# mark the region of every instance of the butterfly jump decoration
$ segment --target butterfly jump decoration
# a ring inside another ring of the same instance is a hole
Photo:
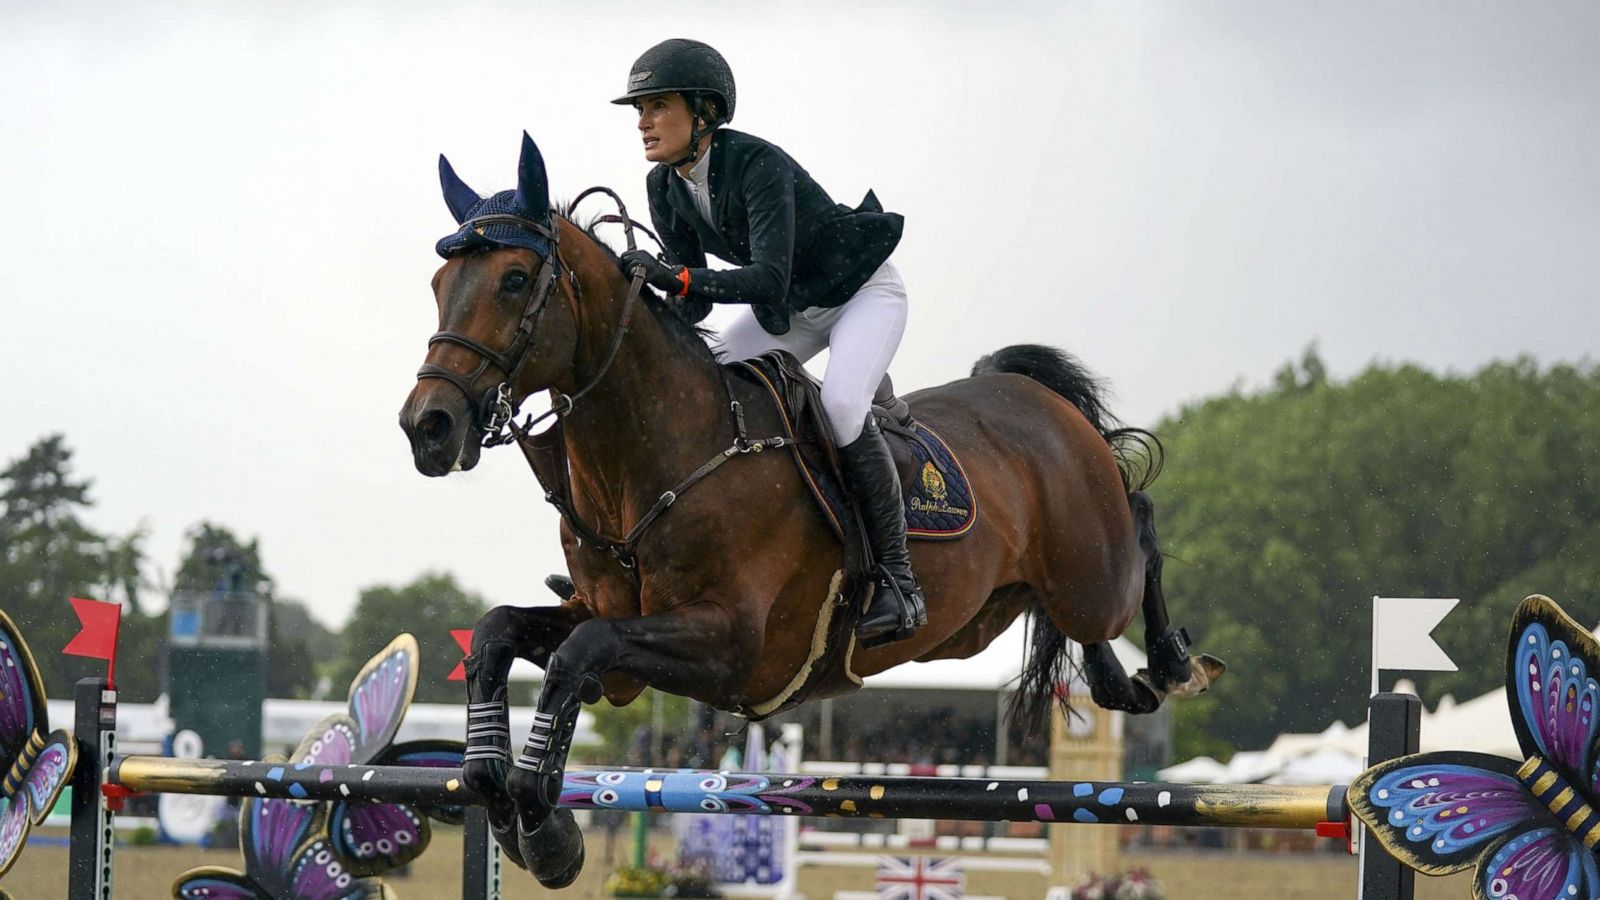
[[[46,698],[36,661],[13,621],[0,610],[0,774],[0,876],[10,869],[27,839],[31,826],[41,824],[70,778],[77,761],[77,745],[70,732],[62,728],[48,733]]]
[[[240,807],[240,840],[245,859],[245,872],[207,866],[182,873],[174,887],[174,896],[183,900],[339,900],[346,898],[394,898],[393,891],[373,877],[418,858],[430,841],[429,816],[458,825],[465,812],[459,807],[421,807],[410,804],[353,800],[323,803],[249,797]],[[461,766],[463,744],[459,741],[434,740],[393,743],[414,694],[418,676],[418,646],[412,635],[403,633],[365,664],[351,684],[347,711],[331,715],[311,729],[285,765],[382,765]]]
[[[1596,900],[1600,891],[1600,720],[1596,716],[1600,700],[1600,643],[1548,597],[1533,595],[1522,602],[1513,617],[1508,648],[1506,689],[1522,761],[1473,752],[1454,751],[1422,753],[1391,760],[1367,770],[1351,784],[1347,796],[1352,809],[1389,853],[1406,865],[1430,875],[1443,875],[1477,866],[1472,888],[1476,900]]]

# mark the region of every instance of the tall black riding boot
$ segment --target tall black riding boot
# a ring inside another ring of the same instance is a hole
[[[855,633],[862,646],[868,648],[906,638],[927,621],[925,606],[919,587],[912,573],[906,543],[906,526],[899,478],[888,446],[871,414],[859,439],[840,448],[840,456],[849,486],[859,508],[875,563],[873,596],[857,625]]]

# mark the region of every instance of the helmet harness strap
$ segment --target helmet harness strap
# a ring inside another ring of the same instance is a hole
[[[698,161],[700,140],[705,136],[712,133],[722,121],[721,116],[709,122],[703,129],[699,126],[703,119],[700,113],[699,104],[704,95],[699,92],[685,92],[681,95],[684,97],[691,116],[691,131],[688,153],[678,160],[668,163],[668,167],[675,168]]]

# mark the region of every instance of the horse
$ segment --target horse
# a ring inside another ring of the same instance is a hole
[[[563,513],[561,539],[574,591],[556,606],[495,608],[475,625],[467,667],[469,718],[464,781],[486,800],[492,831],[510,859],[551,888],[571,883],[583,864],[582,836],[560,799],[563,769],[580,706],[602,698],[624,706],[648,686],[756,718],[779,706],[814,664],[821,624],[844,600],[841,541],[825,522],[782,438],[752,439],[749,433],[783,434],[777,406],[748,382],[731,380],[684,303],[659,297],[622,271],[616,252],[566,214],[551,211],[545,162],[524,133],[516,188],[481,198],[440,158],[440,182],[459,231],[439,242],[445,261],[432,280],[440,322],[399,418],[419,473],[435,477],[474,467],[485,445],[518,442]],[[983,513],[959,541],[911,543],[914,568],[925,588],[928,622],[906,640],[844,654],[845,677],[821,684],[811,699],[847,692],[863,678],[908,661],[970,657],[1027,612],[1032,619],[1029,651],[1013,712],[1037,722],[1057,700],[1077,641],[1092,697],[1101,706],[1141,713],[1156,709],[1166,696],[1200,693],[1223,672],[1220,660],[1188,654],[1186,633],[1170,624],[1161,585],[1162,556],[1146,484],[1159,468],[1159,444],[1142,456],[1117,451],[1138,429],[1113,429],[1096,379],[1066,353],[1023,344],[981,358],[970,377],[906,396],[909,407],[959,454]],[[507,674],[515,656],[546,669],[533,729],[514,763],[506,721]],[[1151,669],[1127,675],[1109,646],[1142,610]],[[541,434],[507,423],[527,396],[548,390],[558,424]],[[555,463],[540,470],[538,453],[554,453]]]

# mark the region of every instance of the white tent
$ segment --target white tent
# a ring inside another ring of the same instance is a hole
[[[1019,676],[1026,655],[1027,633],[1025,620],[1020,618],[979,653],[967,659],[944,659],[927,662],[910,662],[869,677],[864,682],[864,688],[995,691],[1010,690]],[[1127,638],[1117,638],[1113,643],[1114,652],[1130,674],[1146,665],[1145,655]]]
[[[1010,689],[1020,673],[1027,646],[1026,619],[1020,618],[979,653],[967,659],[944,659],[927,662],[911,662],[866,678],[865,688],[995,691]],[[1126,637],[1113,640],[1113,649],[1129,674],[1146,665],[1145,655]],[[542,682],[543,672],[531,663],[518,659],[513,664],[509,680],[536,684]]]
[[[1346,784],[1364,769],[1369,730],[1366,722],[1351,728],[1337,721],[1321,734],[1281,734],[1267,750],[1237,752],[1226,769],[1203,783]],[[1448,695],[1440,700],[1432,712],[1424,708],[1421,718],[1421,751],[1426,752],[1445,750],[1468,750],[1516,759],[1521,757],[1511,722],[1510,708],[1503,688],[1499,688],[1460,704]],[[1416,693],[1415,685],[1403,680],[1394,685],[1397,693]],[[1163,770],[1162,778],[1170,780],[1166,774],[1182,765]]]
[[[1362,756],[1329,747],[1323,747],[1293,758],[1281,766],[1265,783],[1276,785],[1348,784],[1362,769]]]
[[[346,702],[269,699],[263,703],[263,740],[266,747],[273,750],[297,744],[308,731],[328,715],[348,711]],[[443,738],[460,740],[464,737],[466,725],[465,705],[412,703],[395,741]],[[514,744],[532,728],[532,706],[513,706],[510,713],[510,726]],[[586,710],[580,713],[574,746],[592,746],[602,742],[593,728],[594,715]]]
[[[263,703],[262,718],[263,749],[267,752],[285,752],[295,746],[312,727],[331,714],[348,711],[345,701],[310,701],[267,698]],[[122,702],[118,704],[117,733],[119,752],[158,755],[166,752],[165,742],[175,729],[165,694],[150,704]],[[453,704],[413,703],[395,740],[402,741],[437,738],[462,739],[465,733],[465,707]],[[52,700],[47,704],[51,727],[72,727],[74,713],[72,700]],[[602,742],[593,727],[594,715],[586,710],[580,714],[574,746],[593,746]],[[515,741],[527,733],[532,724],[532,708],[524,706],[511,708],[510,725]],[[206,755],[221,755],[227,748],[202,748]]]
[[[119,754],[161,754],[164,750],[164,742],[172,732],[173,726],[168,707],[168,698],[164,693],[153,703],[148,704],[123,702],[118,704],[117,739]],[[75,720],[74,702],[70,700],[49,700],[47,704],[48,719],[51,728],[73,728]]]
[[[1229,767],[1208,756],[1201,756],[1157,771],[1158,779],[1165,782],[1191,784],[1207,784],[1220,782]]]

